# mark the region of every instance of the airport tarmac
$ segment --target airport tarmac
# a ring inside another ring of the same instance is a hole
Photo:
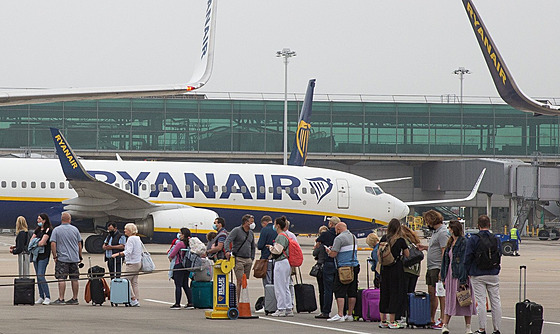
[[[260,318],[251,320],[206,320],[203,310],[169,310],[174,300],[174,283],[168,280],[167,272],[159,272],[140,276],[139,280],[141,306],[137,308],[123,307],[111,307],[108,302],[101,306],[92,306],[83,300],[85,281],[80,281],[79,306],[13,306],[13,286],[0,286],[0,334],[53,332],[64,333],[93,333],[120,331],[139,334],[146,333],[243,333],[286,332],[293,333],[386,333],[389,329],[378,329],[378,323],[362,322],[329,323],[313,318],[317,313],[297,314],[292,318],[273,318],[259,314]],[[514,308],[519,296],[519,265],[528,265],[528,275],[527,298],[543,305],[545,322],[543,332],[547,334],[560,333],[560,303],[555,291],[560,293],[560,241],[540,241],[536,239],[526,239],[521,243],[520,257],[503,257],[500,277],[503,317],[502,334],[514,333],[515,320]],[[0,285],[11,284],[14,278],[5,276],[17,274],[17,257],[10,254],[7,247],[16,239],[13,235],[0,234]],[[314,284],[317,290],[315,279],[307,274],[314,263],[311,255],[313,238],[299,237],[305,257],[302,269],[304,282]],[[148,244],[147,248],[151,253],[158,269],[166,269],[169,264],[165,255],[168,245]],[[249,282],[249,292],[252,308],[257,298],[263,294],[262,281],[252,278]],[[370,256],[368,251],[360,251],[359,258],[362,268],[359,278],[361,288],[366,286],[366,258]],[[464,320],[454,316],[450,324],[451,333],[464,333]],[[400,329],[401,333],[438,333],[431,329]],[[104,266],[103,255],[91,255],[92,264]],[[426,291],[423,268],[416,290]],[[51,283],[50,288],[52,300],[57,299],[58,291],[56,283]],[[53,274],[54,266],[51,260],[46,274]],[[84,253],[86,267],[81,272],[86,273],[89,254]],[[478,320],[473,316],[473,329],[477,328]],[[66,294],[66,299],[71,298],[69,285]],[[487,329],[493,328],[489,317]],[[365,246],[363,238],[359,246]],[[337,308],[333,305],[333,315]]]

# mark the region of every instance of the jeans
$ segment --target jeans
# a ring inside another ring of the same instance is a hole
[[[326,314],[330,314],[331,310],[332,310],[333,294],[334,279],[337,271],[334,262],[329,262],[323,263],[323,275],[324,295],[324,299],[323,308],[321,309],[321,313]]]
[[[49,257],[47,257],[47,258],[33,262],[34,264],[35,269],[37,277],[39,296],[44,299],[46,298],[50,298],[50,293],[48,285],[46,282],[45,271],[46,273],[46,268],[49,262]]]
[[[121,277],[122,265],[122,257],[118,256],[120,257],[112,258],[107,258],[107,263],[108,269],[110,273],[110,278],[112,279]]]

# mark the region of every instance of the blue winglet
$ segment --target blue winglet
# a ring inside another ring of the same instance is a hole
[[[298,126],[288,163],[288,165],[299,166],[304,166],[307,158],[308,146],[311,124],[310,122],[312,111],[313,96],[316,79],[310,79],[308,85],[298,124]]]
[[[58,157],[61,164],[64,174],[69,181],[73,180],[77,180],[86,181],[92,180],[92,178],[85,170],[79,161],[59,129],[55,128],[50,128],[53,139]]]

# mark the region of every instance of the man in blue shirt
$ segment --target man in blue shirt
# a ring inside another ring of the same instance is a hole
[[[471,236],[468,240],[465,252],[465,268],[470,278],[473,289],[473,294],[477,304],[477,311],[479,322],[479,329],[474,333],[479,334],[488,334],[485,330],[487,320],[486,301],[486,296],[488,295],[492,311],[492,321],[494,330],[491,334],[500,334],[502,312],[499,289],[499,285],[500,261],[493,262],[496,263],[488,269],[481,269],[477,263],[476,252],[480,246],[481,238],[487,237],[496,239],[498,258],[501,258],[501,244],[500,239],[495,236],[489,231],[490,227],[490,218],[486,215],[481,215],[478,219],[478,228],[480,232]],[[481,264],[481,259],[477,262]]]
[[[113,258],[112,255],[119,252],[123,251],[126,243],[126,236],[118,231],[116,222],[109,222],[107,228],[108,235],[104,241],[103,250],[105,250],[105,260],[107,264],[111,279],[120,278],[122,269],[122,257],[120,256]]]
[[[277,234],[276,230],[273,227],[273,222],[271,216],[266,215],[261,218],[261,225],[262,227],[257,245],[257,249],[261,250],[261,255],[260,259],[267,259],[269,260],[267,268],[267,272],[266,277],[262,277],[263,286],[266,286],[268,284],[272,284],[273,261],[270,257],[271,254],[269,248],[268,250],[268,245],[273,245]]]
[[[352,314],[356,303],[358,288],[358,276],[360,269],[359,263],[357,257],[357,243],[356,238],[351,232],[347,230],[347,225],[341,222],[336,225],[335,229],[338,234],[331,249],[326,249],[329,257],[336,258],[337,268],[344,267],[352,267],[353,271],[353,281],[344,285],[339,279],[339,275],[335,275],[334,286],[334,291],[337,303],[338,313],[326,321],[333,322],[354,321]],[[348,311],[347,315],[343,315],[345,298],[348,297]]]

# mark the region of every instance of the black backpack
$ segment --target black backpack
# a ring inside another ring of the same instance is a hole
[[[475,262],[478,268],[484,270],[488,270],[495,269],[499,268],[501,260],[500,252],[498,248],[498,241],[496,237],[491,233],[478,233],[479,240],[478,245],[475,251]]]

